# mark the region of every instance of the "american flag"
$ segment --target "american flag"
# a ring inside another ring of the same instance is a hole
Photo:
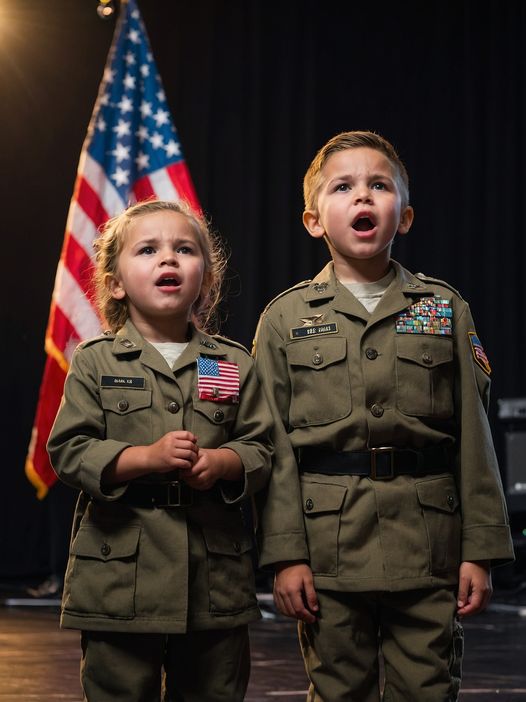
[[[200,399],[222,402],[238,403],[239,399],[239,368],[237,364],[233,362],[202,357],[198,357],[197,361],[198,377],[198,395]]]
[[[143,23],[135,0],[121,0],[120,14],[93,112],[81,153],[73,195],[69,210],[61,256],[58,264],[45,341],[46,361],[25,469],[27,476],[37,489],[37,496],[42,499],[56,479],[46,452],[46,443],[60,402],[65,378],[73,351],[79,342],[100,332],[101,325],[90,294],[90,276],[92,265],[93,243],[101,224],[133,202],[154,196],[168,200],[186,199],[197,211],[201,209],[188,171],[182,156],[181,145],[174,127]]]

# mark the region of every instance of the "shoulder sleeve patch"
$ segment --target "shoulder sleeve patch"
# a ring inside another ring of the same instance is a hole
[[[481,369],[489,376],[491,373],[491,368],[489,361],[480,341],[478,337],[475,332],[468,332],[468,336],[474,360]]]

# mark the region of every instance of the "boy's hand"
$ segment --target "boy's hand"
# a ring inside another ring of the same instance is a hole
[[[172,471],[176,469],[184,469],[189,468],[194,465],[198,458],[198,452],[197,439],[191,432],[178,430],[169,432],[154,443],[147,447],[148,457],[148,462],[151,472],[163,473]]]
[[[274,586],[274,598],[277,608],[282,614],[311,624],[316,621],[316,614],[319,609],[317,597],[314,587],[312,571],[307,563],[285,562],[277,564]]]
[[[491,578],[490,565],[488,561],[480,561],[474,562],[466,561],[461,564],[459,573],[458,606],[457,612],[460,617],[469,616],[485,609],[489,603],[493,591]]]
[[[211,489],[218,479],[231,480],[240,480],[243,476],[243,466],[239,455],[231,449],[225,448],[218,449],[199,449],[197,455],[197,459],[194,464],[189,466],[181,472],[180,477],[191,487],[197,490],[206,490]]]

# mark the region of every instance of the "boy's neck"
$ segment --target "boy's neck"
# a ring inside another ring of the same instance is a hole
[[[390,269],[390,261],[376,261],[371,259],[365,260],[357,260],[355,259],[351,262],[334,260],[334,271],[338,280],[345,284],[360,283],[373,283],[385,277]]]

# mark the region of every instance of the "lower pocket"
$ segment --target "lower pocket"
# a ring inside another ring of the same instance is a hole
[[[337,575],[338,563],[338,545],[341,511],[347,488],[340,485],[310,481],[302,479],[302,491],[304,518],[310,557],[310,566],[314,574],[323,575]]]
[[[207,550],[210,608],[210,612],[216,614],[234,614],[257,606],[255,587],[254,567],[251,554],[252,544],[248,534],[236,531],[228,533],[214,529],[203,527],[203,533]]]
[[[96,526],[81,526],[72,542],[70,560],[67,571],[64,594],[64,609],[70,613],[116,618],[129,619],[135,617],[135,590],[137,563],[137,553],[141,526],[129,526],[112,530],[104,530]]]
[[[431,574],[446,572],[458,568],[460,559],[461,539],[461,521],[458,496],[455,482],[452,476],[446,476],[415,483],[419,502],[421,507],[427,533],[430,555],[430,568]]]

